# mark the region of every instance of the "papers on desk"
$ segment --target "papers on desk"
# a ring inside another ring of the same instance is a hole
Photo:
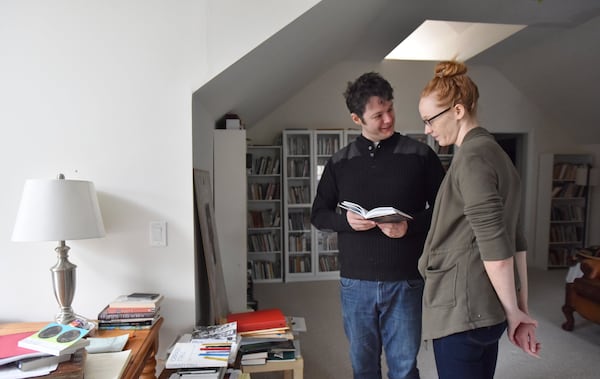
[[[193,340],[189,342],[177,342],[173,347],[165,364],[166,369],[187,368],[222,367],[227,367],[231,348],[231,342],[225,342],[219,339],[202,339],[200,343],[199,340]]]
[[[237,322],[231,322],[223,324],[218,325],[202,326],[196,326],[192,333],[192,339],[203,339],[208,338],[232,341],[236,339],[237,327]]]
[[[169,379],[222,379],[226,372],[226,367],[220,367],[218,368],[208,368],[200,369],[202,368],[194,369],[184,369],[172,374]]]
[[[125,351],[92,354],[88,354],[85,363],[85,379],[120,379],[131,357],[131,350],[123,350]]]
[[[124,334],[119,336],[113,337],[88,337],[87,340],[91,343],[86,347],[87,353],[96,353],[117,352],[122,351],[126,344],[129,338],[129,334]]]
[[[23,371],[19,369],[16,365],[12,364],[8,364],[0,367],[0,379],[13,379],[28,378],[47,375],[58,368],[58,364],[56,363],[47,366],[32,370],[27,371]]]

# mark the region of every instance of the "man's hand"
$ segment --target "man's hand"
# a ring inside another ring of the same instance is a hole
[[[346,214],[347,220],[351,227],[356,231],[364,231],[369,230],[373,228],[377,225],[374,221],[368,220],[359,215],[353,212],[349,211]]]
[[[387,236],[391,238],[401,238],[405,236],[407,232],[408,228],[408,221],[402,221],[398,223],[378,223],[377,225],[383,233]]]

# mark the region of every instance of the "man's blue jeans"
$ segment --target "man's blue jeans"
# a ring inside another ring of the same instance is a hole
[[[341,278],[341,300],[345,333],[350,341],[350,354],[355,379],[381,379],[381,356],[383,347],[389,371],[388,379],[419,379],[419,373],[415,362],[420,347],[423,279],[393,282],[385,282],[369,281]]]
[[[506,323],[504,322],[493,326],[479,328],[454,334],[448,336],[433,340],[433,344],[436,364],[438,375],[440,379],[493,379],[496,366],[498,350],[498,343],[506,328]]]

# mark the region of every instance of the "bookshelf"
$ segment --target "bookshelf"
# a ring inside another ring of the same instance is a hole
[[[536,230],[536,265],[545,268],[563,268],[568,266],[570,258],[576,250],[586,246],[587,219],[588,173],[592,163],[592,156],[585,154],[559,154],[545,153],[540,155],[539,165],[538,198]]]
[[[437,154],[445,170],[447,171],[449,167],[453,157],[454,151],[454,145],[446,146],[441,146],[430,136],[423,133],[406,133],[407,136],[426,144],[430,146]]]
[[[337,151],[355,138],[360,134],[360,130],[283,130],[283,154],[284,170],[283,174],[284,200],[283,205],[286,224],[284,229],[285,273],[286,281],[339,279],[339,252],[337,244],[337,233],[320,231],[313,227],[310,222],[312,204],[321,175],[329,158]]]
[[[247,239],[248,243],[247,252],[248,267],[254,282],[281,282],[283,278],[282,253],[282,243],[281,174],[281,146],[254,146],[248,145],[247,150],[246,162],[247,176]]]
[[[311,203],[314,198],[311,167],[313,159],[312,152],[312,130],[283,130],[283,148],[284,218],[286,225],[284,232],[285,271],[286,281],[302,278],[307,278],[312,275],[314,270],[312,249],[313,233],[310,221]]]

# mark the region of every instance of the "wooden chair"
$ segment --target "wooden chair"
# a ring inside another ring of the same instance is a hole
[[[573,312],[576,312],[586,319],[596,323],[600,324],[600,253],[600,247],[594,247],[592,251],[593,255],[589,254],[589,249],[583,249],[578,255],[583,276],[575,279],[572,283],[566,283],[565,303],[562,310],[567,320],[562,325],[563,330],[572,331],[574,327],[574,323]]]

